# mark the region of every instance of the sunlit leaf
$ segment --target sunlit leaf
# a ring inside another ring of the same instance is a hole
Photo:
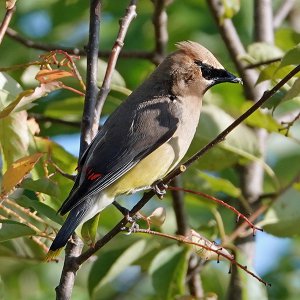
[[[282,57],[283,53],[279,48],[273,45],[267,43],[257,42],[258,43],[253,43],[249,45],[248,50],[248,54],[256,60],[256,62],[261,62],[276,58],[278,58]]]
[[[25,109],[27,105],[53,91],[61,88],[61,84],[58,82],[50,82],[45,84],[43,83],[39,86],[37,87],[33,90],[28,90],[20,93],[17,98],[1,111],[0,112],[0,119],[6,117],[13,112],[19,110]]]
[[[0,138],[1,148],[3,156],[3,163],[4,167],[3,170],[5,171],[9,165],[13,163],[15,160],[20,158],[28,154],[29,138],[29,134],[27,124],[27,113],[28,112],[24,111],[14,113],[7,117],[0,120]]]
[[[43,155],[43,153],[35,153],[35,154],[25,157],[22,158],[16,161],[12,164],[9,167],[3,177],[2,184],[2,188],[1,186],[2,191],[0,197],[1,198],[5,196],[11,192],[15,187],[16,185],[20,183],[25,176],[26,175],[32,170],[34,166]]]
[[[296,65],[300,64],[300,44],[294,48],[288,51],[284,56],[280,64],[279,68],[281,68],[285,66],[292,65]]]

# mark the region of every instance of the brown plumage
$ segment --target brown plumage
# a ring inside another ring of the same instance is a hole
[[[178,50],[168,56],[156,69],[120,106],[108,119],[84,154],[79,163],[79,171],[74,186],[59,211],[62,214],[70,212],[65,222],[50,248],[48,258],[51,258],[57,254],[58,249],[64,246],[78,225],[89,219],[114,201],[117,195],[134,192],[138,190],[148,188],[156,181],[162,178],[176,166],[188,150],[198,125],[203,95],[209,87],[222,82],[241,82],[238,78],[226,71],[214,56],[204,47],[194,42],[186,41],[177,44]]]

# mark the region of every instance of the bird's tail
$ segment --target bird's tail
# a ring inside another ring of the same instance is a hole
[[[75,230],[84,219],[86,215],[87,211],[84,207],[78,206],[70,212],[65,222],[59,231],[51,245],[45,259],[47,261],[49,261],[53,259],[57,256],[58,256],[62,249],[67,243],[70,237],[74,232]]]
[[[83,223],[90,219],[106,207],[113,202],[114,198],[110,196],[103,192],[99,195],[93,196],[87,199],[75,207],[70,211],[68,216],[66,220],[52,243],[48,252],[45,259],[47,261],[51,260],[58,256],[63,247],[66,245],[70,237],[78,226]]]

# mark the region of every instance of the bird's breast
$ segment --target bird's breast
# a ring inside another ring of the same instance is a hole
[[[194,105],[191,107],[188,105],[182,109],[181,118],[178,127],[173,136],[165,143],[159,147],[143,159],[134,167],[109,187],[107,188],[107,192],[113,196],[121,194],[130,193],[145,187],[149,186],[159,179],[161,179],[175,167],[185,155],[192,141],[199,121],[201,106],[201,101],[198,100],[198,105]]]

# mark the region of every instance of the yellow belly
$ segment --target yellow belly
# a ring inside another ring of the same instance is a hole
[[[130,193],[141,188],[149,186],[157,180],[163,178],[169,171],[172,167],[178,163],[178,158],[175,154],[172,145],[168,143],[161,146],[141,161],[134,167],[114,183],[106,189],[106,193],[112,196],[120,195],[121,194]]]

